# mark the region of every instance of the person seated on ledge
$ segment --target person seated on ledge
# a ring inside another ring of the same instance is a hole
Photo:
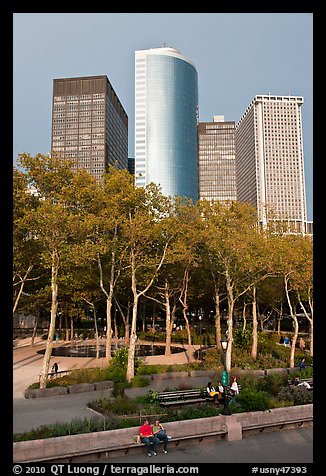
[[[170,438],[166,433],[166,431],[163,426],[159,419],[155,420],[155,423],[152,428],[153,432],[153,435],[163,442],[163,453],[166,454],[167,454],[167,446]]]
[[[160,440],[156,437],[153,434],[152,426],[150,424],[149,419],[145,418],[143,425],[140,428],[139,435],[140,433],[141,442],[145,444],[145,446],[148,456],[151,457],[153,453],[154,456],[158,455],[157,454],[156,450]]]
[[[208,395],[214,398],[214,402],[216,402],[218,400],[219,396],[219,392],[215,390],[215,388],[210,380],[207,385],[207,391]]]

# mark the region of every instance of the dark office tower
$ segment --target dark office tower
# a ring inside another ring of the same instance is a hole
[[[235,122],[231,121],[224,121],[224,116],[214,116],[213,122],[199,122],[198,127],[199,179],[199,195],[200,199],[226,201],[236,201],[236,179],[235,156]]]
[[[74,161],[74,169],[84,168],[100,181],[104,172],[108,170],[108,165],[113,165],[119,169],[128,169],[128,117],[106,75],[96,76],[71,78],[53,79],[52,137],[51,150],[54,155]]]

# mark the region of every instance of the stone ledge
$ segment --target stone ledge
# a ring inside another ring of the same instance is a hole
[[[37,461],[47,458],[52,461],[69,455],[80,456],[84,453],[116,451],[119,445],[123,448],[132,445],[134,435],[138,433],[139,426],[129,428],[59,437],[37,440],[25,441],[13,443],[13,463],[19,463]],[[187,435],[197,437],[201,434],[206,437],[211,433],[222,432],[226,433],[226,440],[233,441],[242,439],[242,433],[249,427],[259,425],[263,428],[273,423],[280,425],[295,421],[305,420],[313,417],[313,404],[304,405],[273,409],[269,411],[250,412],[225,416],[221,415],[207,418],[164,423],[167,433],[173,436],[174,441]],[[134,448],[138,447],[135,443]]]
[[[68,391],[68,387],[58,386],[56,387],[37,389],[28,389],[26,390],[24,395],[26,399],[31,398],[50,397],[60,395],[67,395]]]
[[[66,388],[68,388],[68,392],[69,394],[73,394],[77,393],[93,391],[95,388],[95,387],[94,383],[79,383],[81,384],[76,384],[70,385]]]
[[[103,382],[87,383],[75,384],[67,386],[59,386],[47,388],[39,389],[27,389],[24,395],[26,399],[31,398],[52,397],[52,396],[72,394],[91,391],[96,390],[104,390],[113,388],[113,381],[101,381]]]

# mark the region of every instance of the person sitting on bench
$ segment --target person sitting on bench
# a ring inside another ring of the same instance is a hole
[[[214,398],[214,402],[218,402],[219,392],[215,390],[215,388],[210,380],[207,385],[207,391],[208,395]]]
[[[139,435],[140,433],[141,442],[145,444],[146,450],[149,457],[153,456],[152,455],[152,453],[155,457],[157,454],[156,450],[158,445],[159,445],[160,440],[156,437],[153,434],[152,426],[150,424],[148,419],[145,419],[143,424],[140,428]]]
[[[170,437],[166,434],[166,431],[163,426],[159,419],[158,419],[154,421],[156,422],[155,423],[152,428],[154,436],[156,437],[163,442],[163,453],[166,454],[167,454],[167,447],[169,440]]]

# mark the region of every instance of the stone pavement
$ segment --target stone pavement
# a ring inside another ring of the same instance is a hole
[[[69,422],[76,418],[100,418],[100,416],[87,407],[87,402],[109,395],[110,390],[103,390],[51,397],[31,399],[24,399],[24,393],[29,385],[38,381],[41,372],[43,360],[43,354],[39,354],[38,351],[44,349],[46,344],[44,340],[37,338],[33,348],[30,344],[30,337],[16,342],[13,351],[13,433],[20,433],[44,425]],[[77,368],[101,367],[106,365],[105,358],[98,359],[83,357],[54,357],[51,363],[57,362],[60,370],[67,370]],[[145,362],[151,364],[162,364],[185,363],[195,360],[194,352],[199,346],[195,346],[188,352],[175,353],[168,357],[164,356],[148,356],[144,358]],[[189,376],[174,378],[164,373],[165,379],[150,381],[150,387],[162,390],[168,387],[175,387],[181,384],[189,384]],[[207,377],[198,377],[190,379],[193,386],[202,386],[207,384]],[[129,396],[134,396],[148,392],[148,387],[127,390]],[[62,341],[54,346],[69,344]]]

